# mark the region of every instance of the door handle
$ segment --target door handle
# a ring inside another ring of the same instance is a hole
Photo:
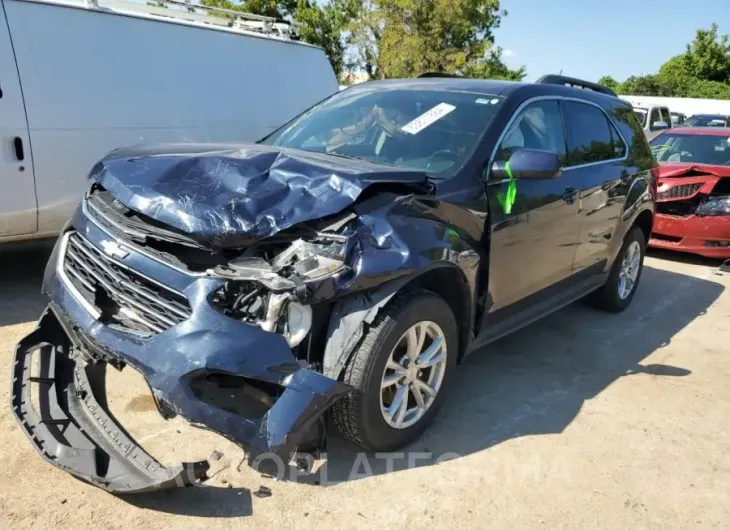
[[[24,161],[24,151],[22,138],[16,136],[13,141],[13,145],[14,151],[17,161]]]
[[[562,199],[569,204],[572,204],[575,200],[579,192],[580,191],[572,187],[567,187],[564,191],[562,195]]]

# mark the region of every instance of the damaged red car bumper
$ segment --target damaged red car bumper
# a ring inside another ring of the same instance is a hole
[[[706,215],[702,213],[702,204],[712,198],[730,194],[730,167],[690,164],[667,163],[662,165],[660,170],[657,193],[657,209],[652,235],[649,241],[649,246],[700,255],[711,258],[730,259],[730,215]]]
[[[653,247],[691,253],[711,258],[730,258],[730,217],[700,217],[696,216],[682,217],[658,214],[655,218],[654,232],[648,244]]]

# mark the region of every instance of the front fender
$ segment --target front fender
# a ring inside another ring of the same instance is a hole
[[[323,373],[337,380],[351,354],[380,310],[403,288],[417,283],[431,272],[440,269],[451,269],[461,281],[455,286],[444,286],[465,308],[462,314],[467,325],[461,329],[467,333],[474,318],[477,297],[480,265],[485,262],[479,243],[466,230],[451,223],[438,214],[440,205],[430,197],[426,204],[413,197],[404,197],[386,202],[382,197],[365,211],[358,212],[360,226],[357,256],[354,261],[355,275],[334,304],[330,321],[323,360]]]

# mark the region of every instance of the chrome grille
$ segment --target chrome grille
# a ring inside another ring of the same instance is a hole
[[[674,186],[668,190],[658,193],[657,198],[659,200],[673,200],[687,198],[693,195],[702,187],[703,183],[693,183],[689,184]]]
[[[66,281],[70,283],[87,304],[94,308],[99,319],[111,326],[146,335],[156,334],[184,321],[191,315],[191,308],[185,297],[160,285],[117,263],[76,232],[71,232],[67,237],[62,268]]]

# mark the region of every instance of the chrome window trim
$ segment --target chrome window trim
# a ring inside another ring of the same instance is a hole
[[[548,101],[552,100],[561,101],[570,101],[594,106],[600,110],[607,119],[609,124],[614,127],[619,137],[623,142],[626,149],[624,156],[616,158],[561,168],[562,172],[594,166],[601,164],[612,163],[624,161],[628,158],[629,150],[629,145],[625,138],[618,127],[611,118],[601,106],[593,102],[574,97],[553,95],[547,96],[535,96],[522,102],[512,115],[500,134],[493,148],[488,164],[487,171],[491,170],[497,151],[509,129],[525,107],[532,103],[539,101]],[[503,182],[505,180],[495,181],[491,181],[487,180],[487,184],[495,184]],[[567,131],[564,127],[564,131],[567,150]],[[564,121],[561,108],[561,119]]]

